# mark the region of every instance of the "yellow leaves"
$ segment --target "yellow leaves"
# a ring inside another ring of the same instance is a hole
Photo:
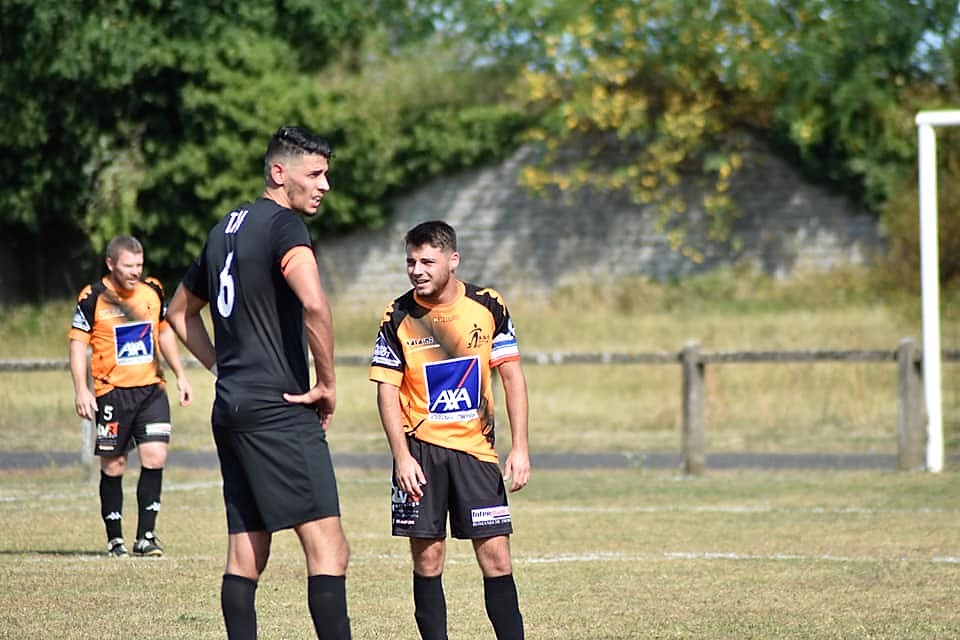
[[[749,63],[760,52],[769,54],[778,50],[777,36],[749,14],[750,1],[732,0],[723,10],[688,4],[684,21],[672,0],[651,1],[615,3],[602,14],[586,9],[576,12],[563,29],[544,39],[544,51],[552,58],[546,70],[524,74],[528,102],[552,105],[550,133],[541,130],[527,138],[542,141],[548,153],[573,140],[588,140],[595,133],[615,153],[629,149],[632,155],[616,166],[560,167],[551,164],[552,153],[540,168],[524,168],[520,181],[536,191],[552,187],[564,193],[588,185],[600,190],[626,190],[635,203],[650,207],[661,217],[662,229],[674,229],[670,242],[679,250],[685,246],[686,232],[682,223],[689,222],[688,206],[701,207],[720,236],[725,228],[721,222],[732,213],[730,194],[732,181],[743,161],[737,153],[715,153],[716,159],[706,170],[702,202],[687,203],[681,195],[688,192],[690,168],[719,143],[732,121],[742,119],[742,104],[729,102],[734,92],[759,92],[764,67]],[[698,254],[687,247],[687,257],[698,260]],[[597,153],[592,159],[611,156]]]
[[[522,168],[520,172],[519,179],[520,183],[535,192],[541,192],[552,183],[549,173],[538,167],[529,165]]]
[[[805,146],[817,141],[820,138],[823,114],[821,108],[813,107],[806,112],[803,117],[795,119],[790,125],[790,134],[793,139],[798,142],[801,146]]]
[[[619,130],[627,124],[641,121],[648,107],[648,100],[646,96],[639,94],[634,91],[618,90],[611,92],[603,87],[594,87],[590,108],[595,127],[601,130]]]
[[[526,99],[530,102],[538,102],[548,99],[554,99],[559,98],[555,79],[547,74],[531,70],[527,70],[522,74],[521,83],[525,89]]]

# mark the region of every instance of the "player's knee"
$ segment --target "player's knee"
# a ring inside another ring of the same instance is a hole
[[[444,555],[441,553],[429,553],[414,554],[413,560],[414,570],[418,575],[425,577],[434,577],[442,574],[444,563]]]
[[[337,560],[341,566],[344,573],[345,573],[349,563],[351,552],[350,546],[345,536],[341,536],[341,540],[336,552],[336,556]]]
[[[156,469],[162,469],[165,465],[167,454],[167,447],[166,443],[144,443],[139,446],[139,453],[141,460],[141,464],[146,467]]]
[[[117,456],[115,457],[101,457],[101,468],[104,473],[109,476],[115,477],[123,475],[126,469],[126,456]]]
[[[512,574],[512,564],[509,557],[502,559],[499,558],[494,560],[486,559],[479,563],[482,573],[485,578],[494,578]]]

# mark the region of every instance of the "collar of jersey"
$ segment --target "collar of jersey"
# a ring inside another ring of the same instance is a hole
[[[421,306],[428,309],[445,309],[453,306],[464,297],[466,288],[464,282],[457,279],[458,291],[454,299],[450,302],[441,304],[429,303],[423,300],[414,292],[414,300]]]

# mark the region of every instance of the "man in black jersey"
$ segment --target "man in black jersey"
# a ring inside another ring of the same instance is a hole
[[[313,217],[330,186],[327,178],[331,148],[325,140],[300,127],[279,128],[270,141],[264,158],[265,188],[261,198],[233,209],[210,231],[204,249],[188,269],[169,306],[167,320],[190,351],[218,377],[211,421],[222,474],[229,537],[226,567],[221,590],[221,606],[229,639],[256,638],[255,590],[268,559],[273,532],[293,527],[306,555],[309,609],[319,639],[350,639],[345,590],[349,548],[341,525],[336,482],[325,434],[337,403],[331,310],[322,287],[309,234],[301,216]],[[211,307],[215,348],[199,313],[208,303]],[[314,358],[315,384],[311,387],[307,348]]]

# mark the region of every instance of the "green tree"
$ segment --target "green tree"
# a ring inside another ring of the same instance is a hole
[[[527,171],[525,179],[533,188],[568,190],[585,187],[628,190],[638,203],[656,203],[677,247],[684,244],[687,203],[678,188],[683,176],[698,175],[708,179],[705,199],[697,204],[710,215],[712,238],[726,237],[734,210],[728,192],[731,178],[741,165],[736,133],[745,130],[776,143],[800,161],[813,178],[833,184],[877,212],[914,167],[916,154],[912,116],[918,109],[945,106],[957,98],[957,56],[960,27],[955,2],[886,0],[867,3],[842,0],[730,0],[711,2],[692,0],[647,0],[643,2],[608,0],[592,3],[542,2],[555,11],[526,38],[534,49],[520,89],[529,104],[546,113],[542,126],[531,134],[548,151],[543,164]],[[589,152],[574,162],[564,151],[572,144]]]
[[[25,254],[41,252],[66,258],[66,278],[82,282],[101,262],[99,256],[108,238],[119,232],[135,233],[146,242],[151,270],[175,279],[200,246],[211,223],[239,200],[256,196],[262,184],[260,161],[267,138],[279,125],[297,121],[331,137],[336,146],[335,191],[314,229],[318,232],[381,224],[386,214],[386,200],[402,186],[450,169],[492,159],[515,143],[523,111],[499,105],[504,80],[491,70],[465,69],[441,46],[422,58],[405,55],[405,42],[419,39],[415,29],[403,38],[386,39],[387,23],[398,33],[416,22],[404,9],[339,0],[323,3],[295,0],[272,3],[232,0],[212,4],[172,0],[53,2],[49,0],[10,0],[0,5],[0,123],[0,224]],[[413,79],[418,92],[404,89]]]

